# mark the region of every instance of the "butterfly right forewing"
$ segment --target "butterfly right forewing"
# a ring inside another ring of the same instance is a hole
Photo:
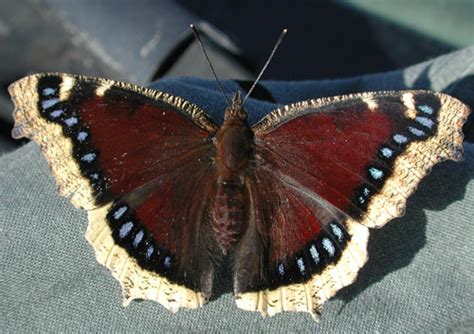
[[[203,111],[186,101],[159,91],[126,83],[97,78],[58,73],[29,75],[12,84],[9,90],[16,107],[14,114],[15,126],[12,133],[15,138],[27,137],[37,142],[48,160],[62,195],[71,195],[71,202],[77,207],[89,209],[99,206],[140,186],[173,169],[174,164],[184,164],[195,149],[207,149],[206,155],[212,155],[212,143],[208,140],[216,127]]]

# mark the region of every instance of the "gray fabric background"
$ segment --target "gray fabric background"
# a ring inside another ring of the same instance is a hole
[[[415,195],[410,198],[405,216],[372,233],[369,242],[369,261],[354,284],[344,289],[325,305],[320,324],[315,323],[307,313],[284,313],[269,319],[262,319],[259,314],[241,311],[234,305],[228,269],[217,279],[214,299],[201,310],[181,310],[173,315],[154,301],[132,302],[129,307],[123,309],[119,283],[95,260],[93,251],[83,237],[87,223],[85,212],[73,208],[67,200],[57,195],[53,178],[36,145],[31,143],[0,158],[0,332],[55,331],[184,332],[223,331],[246,332],[281,332],[285,331],[304,332],[453,332],[474,331],[474,223],[474,144],[465,143],[465,161],[460,163],[448,162],[440,164],[424,179]],[[344,80],[293,83],[283,82],[264,82],[280,104],[313,97],[368,90],[426,88],[448,92],[473,106],[474,48],[469,48],[405,70]],[[225,105],[211,82],[194,79],[157,81],[155,87],[183,97],[201,106],[217,120],[221,119]],[[253,122],[274,108],[273,104],[252,99],[247,106]],[[224,82],[229,91],[238,88],[234,82]]]

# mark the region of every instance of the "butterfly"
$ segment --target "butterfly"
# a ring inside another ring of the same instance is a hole
[[[15,104],[13,137],[29,137],[39,145],[51,168],[61,195],[68,196],[75,207],[87,210],[89,223],[85,237],[95,250],[98,262],[107,267],[122,286],[125,306],[133,299],[154,300],[173,312],[181,308],[198,308],[211,297],[215,273],[222,261],[232,261],[234,295],[238,308],[271,316],[284,311],[307,311],[317,320],[326,301],[355,280],[358,272],[367,260],[367,242],[370,228],[378,228],[403,214],[407,199],[434,164],[448,159],[461,160],[463,135],[461,129],[469,112],[468,107],[453,97],[440,93],[413,90],[360,93],[305,101],[279,107],[250,127],[240,94],[236,93],[219,126],[201,108],[181,98],[161,91],[110,80],[59,73],[46,73],[28,76],[12,84],[8,89]]]

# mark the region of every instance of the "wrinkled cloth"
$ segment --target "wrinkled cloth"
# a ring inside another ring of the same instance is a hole
[[[120,285],[105,268],[97,263],[92,249],[83,237],[87,224],[86,212],[73,208],[67,199],[58,196],[53,178],[36,144],[30,143],[0,158],[0,332],[54,331],[135,332],[213,332],[222,331],[245,332],[281,332],[285,331],[330,333],[365,332],[474,332],[474,223],[474,144],[465,142],[465,161],[441,163],[422,181],[416,193],[409,199],[405,216],[394,220],[381,229],[372,231],[369,241],[369,261],[361,270],[356,282],[340,291],[336,297],[326,302],[319,325],[306,313],[284,313],[264,320],[258,313],[242,311],[234,305],[228,268],[217,279],[212,300],[200,310],[181,310],[174,315],[155,302],[135,301],[123,308]],[[338,80],[291,82],[262,82],[262,87],[246,105],[252,124],[278,106],[311,98],[374,90],[429,89],[446,92],[474,107],[474,47],[470,47],[403,70]],[[214,81],[189,78],[156,81],[152,87],[180,96],[200,106],[217,122],[221,121],[226,104]],[[233,81],[223,81],[226,90],[233,93],[240,85]]]

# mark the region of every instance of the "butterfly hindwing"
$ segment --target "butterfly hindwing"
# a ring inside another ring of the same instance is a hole
[[[215,176],[212,171],[212,159],[215,153],[211,137],[217,128],[199,108],[179,98],[154,90],[115,81],[64,74],[40,74],[27,77],[12,84],[9,89],[16,106],[14,137],[29,137],[39,144],[49,163],[62,195],[70,195],[74,205],[88,210],[89,225],[86,237],[95,249],[98,261],[109,268],[122,285],[125,304],[135,298],[156,300],[174,312],[180,307],[198,307],[209,297],[212,286],[213,268],[210,252],[214,244],[206,224],[207,186]]]
[[[209,181],[212,171],[209,162],[203,160],[200,165],[193,164],[180,168],[155,180],[155,184],[147,188],[139,189],[124,196],[112,204],[99,209],[89,211],[89,226],[86,237],[96,250],[98,261],[108,267],[116,278],[121,282],[124,294],[124,301],[127,305],[133,299],[149,299],[157,301],[170,310],[175,311],[181,307],[194,308],[202,305],[209,297],[211,293],[214,273],[214,263],[217,246],[211,232],[206,215],[209,202]]]
[[[258,311],[264,316],[276,314],[283,311],[305,311],[317,318],[324,302],[332,296],[341,288],[353,282],[359,269],[367,260],[366,247],[368,236],[368,228],[358,224],[323,199],[315,196],[307,189],[297,187],[294,181],[260,165],[249,179],[249,187],[251,191],[251,211],[248,229],[237,249],[234,282],[234,289],[237,305],[246,310]]]

